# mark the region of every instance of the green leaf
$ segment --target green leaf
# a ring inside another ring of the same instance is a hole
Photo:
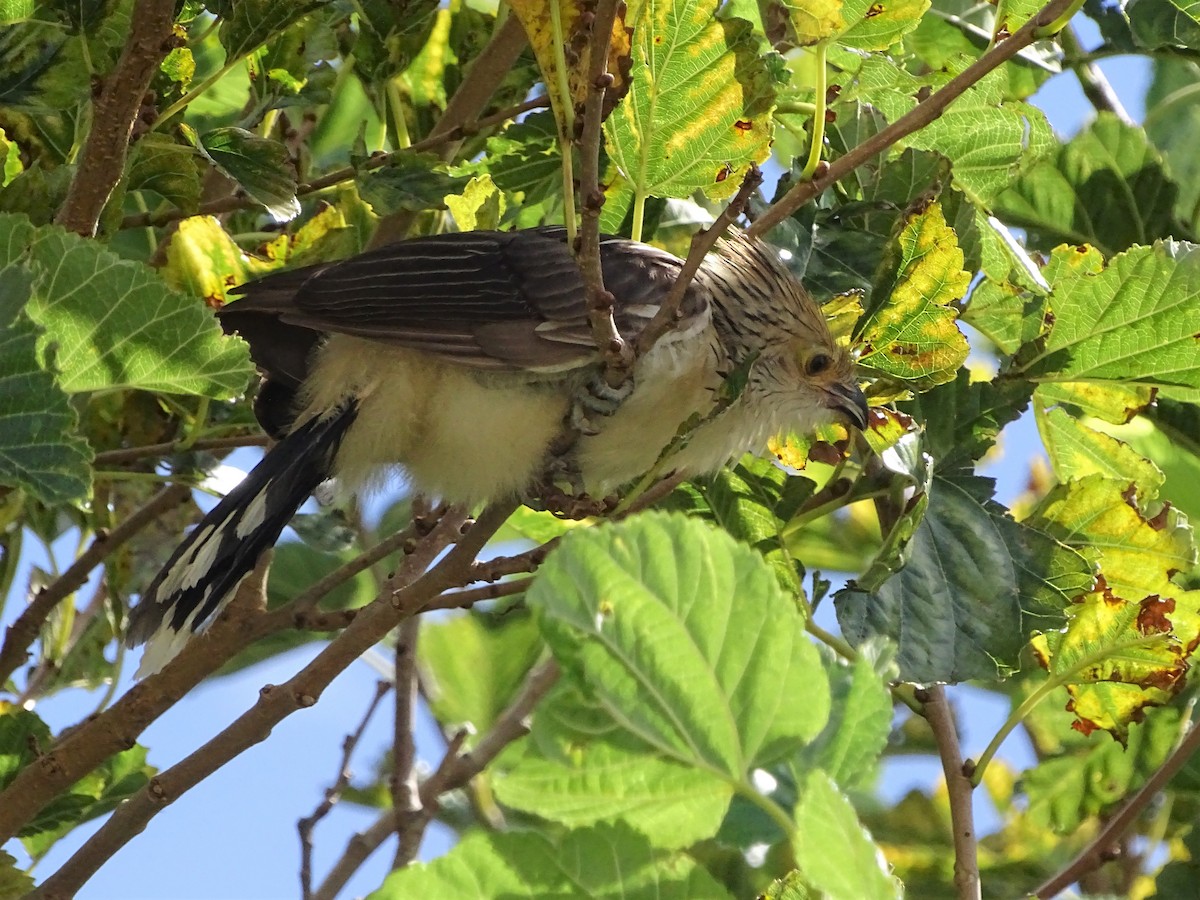
[[[796,848],[797,864],[806,881],[830,900],[879,900],[903,897],[901,885],[880,867],[881,851],[859,822],[853,807],[825,772],[814,770],[808,775],[796,814],[797,829]]]
[[[795,781],[803,782],[802,773],[820,769],[846,788],[869,787],[891,730],[894,703],[885,683],[885,676],[878,672],[868,656],[863,654],[852,664],[832,660],[826,667],[830,677],[833,711],[829,722],[819,736],[806,747],[792,764]]]
[[[1034,394],[1035,401],[1045,406],[1067,404],[1087,415],[1091,415],[1115,424],[1124,424],[1148,409],[1155,398],[1156,390],[1148,386],[1134,384],[1128,385],[1117,382],[1048,382],[1037,385]]]
[[[473,736],[484,734],[513,697],[527,673],[544,649],[536,624],[529,615],[516,610],[498,614],[473,611],[426,624],[422,629],[418,647],[418,657],[431,710],[440,723],[452,730],[464,725],[473,726]]]
[[[1200,388],[1200,350],[1196,316],[1200,295],[1200,255],[1192,245],[1165,241],[1150,247],[1137,247],[1112,259],[1106,267],[1098,250],[1058,248],[1045,272],[1053,287],[1052,306],[1055,318],[1043,349],[1022,363],[1022,374],[1036,381],[1106,381]]]
[[[1197,207],[1200,202],[1200,155],[1195,152],[1200,143],[1200,105],[1188,102],[1200,85],[1200,72],[1192,62],[1164,54],[1157,57],[1153,64],[1153,76],[1145,98],[1146,113],[1144,121],[1146,136],[1163,156],[1168,174],[1178,189],[1175,212],[1177,217],[1195,227],[1198,218]]]
[[[431,154],[414,154],[404,153],[386,167],[371,172],[359,180],[359,193],[372,207],[377,215],[386,215],[399,210],[416,211],[445,208],[445,196],[463,191],[470,179],[448,174],[442,160]]]
[[[1132,33],[1139,46],[1148,50],[1175,48],[1200,49],[1200,11],[1191,0],[1129,0],[1126,9]]]
[[[955,325],[956,313],[953,306],[965,293],[971,277],[963,269],[963,256],[937,202],[911,215],[900,230],[893,252],[885,259],[873,298],[873,305],[857,328],[861,352],[858,365],[871,372],[929,386],[951,380],[970,352],[966,341]]]
[[[0,850],[0,897],[25,897],[34,889],[34,882],[33,878],[17,866],[15,858],[3,850]]]
[[[0,187],[6,186],[18,175],[23,171],[24,167],[20,158],[20,149],[16,142],[8,139],[3,128],[0,128]]]
[[[567,832],[555,838],[528,831],[470,833],[446,855],[430,863],[416,863],[391,874],[369,900],[397,900],[417,897],[492,900],[496,898],[610,898],[614,900],[689,900],[700,897],[718,900],[731,896],[702,868],[685,854],[667,854],[653,849],[645,838],[626,826],[599,826]]]
[[[1063,605],[1092,582],[1086,561],[1031,525],[1014,523],[996,503],[979,503],[978,495],[990,492],[990,484],[978,478],[953,482],[936,478],[931,488],[928,508],[906,549],[904,567],[872,592],[852,585],[838,592],[835,600],[840,626],[853,645],[880,634],[896,642],[902,679],[912,682],[959,681],[971,678],[997,679],[1015,669],[1019,653],[1032,630],[1054,627],[1061,622]]]
[[[1164,761],[1178,740],[1180,724],[1178,713],[1172,710],[1161,710],[1146,718],[1145,722],[1131,725],[1125,747],[1107,737],[1097,736],[1069,752],[1047,759],[1021,774],[1021,788],[1028,800],[1029,817],[1038,825],[1051,828],[1058,834],[1071,834],[1081,827],[1087,819],[1106,814],[1144,783]]]
[[[730,804],[733,787],[702,770],[679,763],[661,753],[655,753],[573,685],[560,683],[538,708],[524,756],[511,770],[496,773],[493,782],[497,798],[504,804],[573,827],[618,819],[645,835],[654,846],[670,849],[687,847],[716,833]]]
[[[1005,354],[1012,355],[1041,336],[1048,326],[1046,315],[1047,299],[1043,293],[1025,289],[1008,281],[985,278],[972,289],[969,303],[961,316],[962,321],[979,330]]]
[[[1088,128],[1022,173],[993,203],[996,214],[1010,224],[1025,229],[1030,245],[1047,252],[1062,242],[1094,245],[1108,255],[1170,236],[1186,237],[1174,215],[1178,189],[1166,175],[1162,160],[1141,129],[1123,122],[1111,113],[1100,113]]]
[[[20,216],[0,215],[0,258],[6,244],[10,260],[25,252],[35,279],[27,313],[44,331],[37,344],[43,357],[51,354],[60,371],[60,385],[69,392],[107,390],[127,387],[226,398],[241,394],[251,372],[244,345],[226,338],[200,302],[169,289],[152,269],[138,263],[124,261],[98,244],[55,227],[44,227],[30,233],[27,220]]]
[[[711,510],[714,521],[737,540],[758,550],[772,567],[783,589],[793,595],[802,594],[800,575],[787,547],[784,535],[785,517],[796,505],[785,494],[795,495],[797,487],[805,495],[811,493],[811,483],[792,479],[782,469],[765,459],[747,457],[736,466],[724,468],[708,479],[697,480],[695,487]]]
[[[778,5],[786,15],[796,43],[802,46],[833,40],[844,46],[862,50],[886,50],[917,26],[930,4],[929,0],[902,0],[896,3],[880,4],[867,0],[849,0],[843,3],[836,0],[779,0]]]
[[[278,222],[289,221],[299,215],[301,208],[296,196],[297,184],[294,167],[288,149],[281,143],[263,138],[243,129],[234,127],[222,127],[207,132],[199,137],[198,147],[219,170],[233,180],[253,199],[264,206],[269,214]]]
[[[35,713],[23,709],[12,703],[0,700],[0,789],[7,787],[21,769],[34,760],[38,754],[48,751],[52,742],[52,736],[48,728]]]
[[[55,382],[54,374],[39,364],[37,345],[41,332],[20,310],[29,297],[34,274],[24,266],[13,264],[0,268],[0,484],[18,487],[46,505],[62,504],[86,496],[90,488],[92,450],[77,433],[78,417],[67,396]]]
[[[232,60],[249,53],[302,17],[319,4],[313,0],[220,0],[210,7],[221,19],[219,35],[228,59]]]
[[[1038,404],[1036,408],[1036,421],[1056,476],[1061,483],[1093,474],[1098,474],[1114,480],[1130,483],[1137,489],[1138,496],[1144,499],[1151,499],[1157,496],[1164,480],[1163,473],[1151,462],[1140,455],[1128,445],[1106,434],[1089,428],[1060,408],[1047,409]]]
[[[634,26],[633,73],[630,91],[605,124],[609,152],[620,173],[631,183],[637,196],[687,197],[699,189],[711,196],[725,196],[735,191],[748,164],[764,161],[770,150],[771,122],[769,111],[774,103],[774,93],[784,74],[778,55],[760,55],[760,43],[748,23],[741,20],[715,20],[716,0],[682,0],[671,3],[642,3]]]
[[[127,190],[146,190],[153,191],[185,212],[194,212],[199,201],[201,187],[196,155],[192,149],[164,135],[153,132],[142,137],[135,145],[127,175]]]
[[[655,514],[611,526],[571,532],[544,565],[528,595],[552,650],[572,676],[581,680],[603,708],[644,743],[670,758],[742,783],[753,768],[786,756],[821,730],[828,716],[828,689],[816,650],[805,636],[802,616],[759,555],[699,521]]]

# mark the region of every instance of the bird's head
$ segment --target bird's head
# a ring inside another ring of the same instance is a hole
[[[862,430],[867,426],[868,405],[855,377],[851,353],[833,338],[822,309],[784,265],[774,249],[759,241],[737,235],[722,242],[703,270],[714,299],[714,325],[735,358],[756,357],[746,389],[779,405],[779,414],[788,422],[810,427],[837,416]]]

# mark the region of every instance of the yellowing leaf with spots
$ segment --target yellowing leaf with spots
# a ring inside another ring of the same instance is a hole
[[[775,90],[787,74],[780,56],[765,50],[749,23],[739,19],[715,20],[718,3],[707,0],[671,2],[647,0],[641,6],[634,29],[634,72],[629,93],[606,123],[606,134],[611,158],[640,201],[649,196],[683,198],[700,189],[714,198],[734,193],[748,164],[763,161],[770,151],[771,131],[770,113],[775,101]]]
[[[846,0],[842,9],[842,15],[848,25],[847,30],[838,37],[837,43],[860,50],[884,50],[896,43],[907,33],[916,28],[924,14],[931,6],[930,0]]]
[[[1166,504],[1143,511],[1128,481],[1093,475],[1053,488],[1028,521],[1090,557],[1100,568],[1095,587],[1069,607],[1067,629],[1035,638],[1034,647],[1053,680],[1068,687],[1076,729],[1086,733],[1101,727],[1123,741],[1128,725],[1146,705],[1162,704],[1183,687],[1186,659],[1200,641],[1200,591],[1186,591],[1170,580],[1173,575],[1194,565],[1195,549],[1187,520]]]
[[[250,256],[237,246],[214,218],[207,216],[196,216],[181,221],[166,250],[166,263],[160,271],[164,280],[173,287],[203,298],[211,306],[218,307],[226,300],[226,292],[231,291],[234,287],[276,268],[278,264],[265,263]]]
[[[845,46],[861,50],[885,50],[918,25],[930,5],[929,0],[821,0],[775,0],[767,5],[766,14],[769,29],[782,18],[790,27],[790,37],[800,46],[812,45],[833,39]]]
[[[880,375],[925,387],[951,381],[966,358],[970,348],[955,323],[957,314],[954,304],[964,295],[970,280],[954,231],[948,226],[938,203],[910,215],[884,260],[875,293],[876,298],[884,297],[859,324],[860,367]]]
[[[560,60],[566,63],[565,83],[572,107],[585,101],[588,88],[587,80],[592,42],[596,39],[580,21],[585,5],[577,0],[511,0],[509,6],[521,22],[536,56],[561,132],[565,117],[562,86],[565,74],[561,71]],[[606,113],[623,96],[628,87],[630,34],[619,9],[612,31],[607,70],[615,79],[614,85],[605,93]],[[559,18],[559,32],[555,33],[552,6],[556,6]]]

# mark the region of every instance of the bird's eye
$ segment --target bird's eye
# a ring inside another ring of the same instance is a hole
[[[832,363],[832,359],[829,355],[822,353],[817,353],[810,357],[806,365],[806,374],[809,376],[817,376],[829,369]]]

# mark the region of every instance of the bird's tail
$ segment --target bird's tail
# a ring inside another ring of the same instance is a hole
[[[261,554],[272,546],[303,501],[329,476],[335,454],[356,413],[356,405],[350,401],[328,416],[312,418],[274,446],[236,488],[224,497],[186,537],[148,587],[131,615],[127,641],[130,646],[147,643],[138,677],[156,672],[180,650],[190,636],[211,621],[232,595],[238,584],[254,567]]]

